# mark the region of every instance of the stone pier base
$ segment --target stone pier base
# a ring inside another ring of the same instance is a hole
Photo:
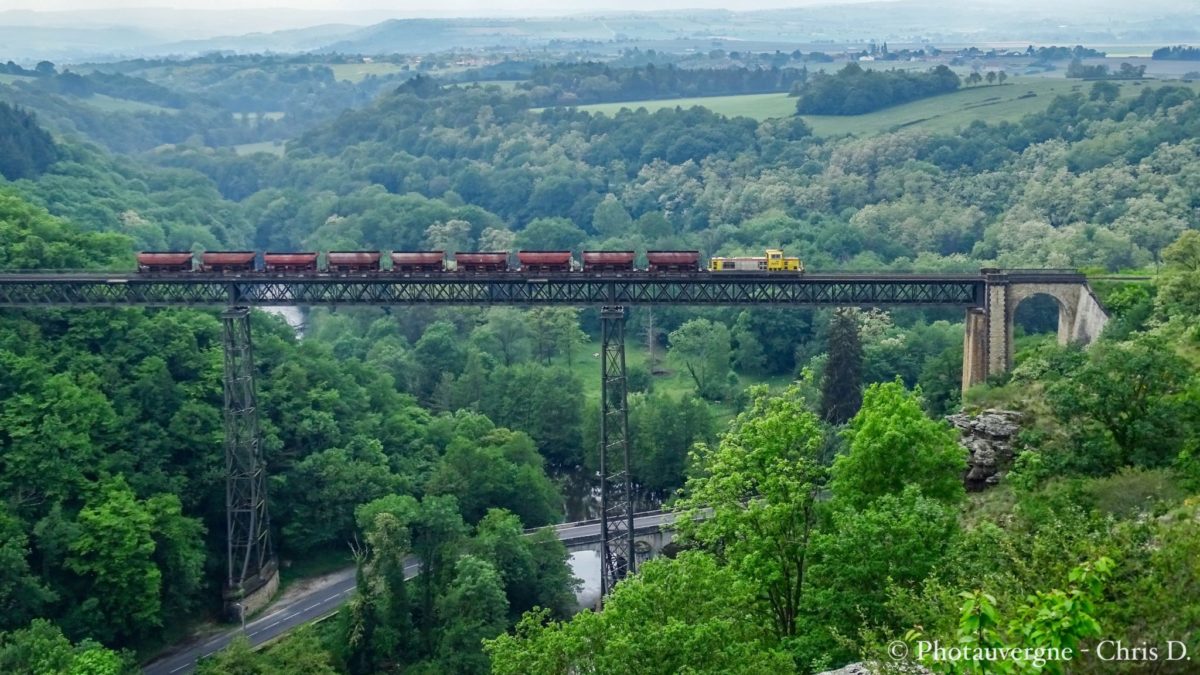
[[[964,393],[972,386],[984,381],[987,375],[987,349],[986,345],[987,325],[987,318],[983,309],[974,308],[969,310],[966,315],[964,331],[964,350],[962,374],[962,389]]]
[[[225,613],[228,620],[234,622],[240,622],[243,617],[248,617],[265,606],[273,599],[279,588],[279,576],[277,562],[271,559],[259,574],[249,579],[241,587],[230,587],[223,590]]]

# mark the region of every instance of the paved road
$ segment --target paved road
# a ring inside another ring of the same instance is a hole
[[[298,626],[333,613],[348,599],[355,589],[355,568],[348,568],[333,575],[336,581],[320,589],[307,593],[284,605],[268,608],[268,613],[245,624],[245,633],[252,645],[257,646]],[[142,671],[147,675],[183,675],[194,670],[197,660],[208,656],[226,647],[235,637],[243,632],[240,626],[177,653],[163,657],[146,665]],[[559,539],[567,543],[599,539],[601,525],[596,521],[559,524],[556,528]],[[659,512],[650,512],[636,516],[634,526],[636,530],[656,527],[672,521],[673,515]],[[416,561],[406,564],[406,578],[412,578],[419,571]]]

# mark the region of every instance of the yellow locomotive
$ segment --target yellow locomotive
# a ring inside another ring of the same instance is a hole
[[[708,271],[715,272],[796,272],[800,273],[804,272],[804,263],[797,257],[785,257],[783,251],[779,249],[766,249],[764,257],[714,257],[710,259]]]

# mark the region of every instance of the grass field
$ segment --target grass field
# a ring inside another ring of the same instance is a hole
[[[1021,77],[1012,79],[1004,85],[967,87],[952,93],[921,100],[862,115],[846,116],[804,115],[804,119],[812,126],[816,135],[825,137],[845,134],[865,136],[902,128],[920,129],[936,132],[948,132],[976,121],[1016,121],[1028,114],[1044,109],[1056,95],[1079,91],[1086,92],[1092,83],[1059,78]],[[782,93],[674,99],[628,103],[610,103],[579,106],[580,110],[611,115],[623,108],[645,108],[650,111],[677,106],[704,106],[720,114],[732,116],[742,115],[759,120],[792,115],[796,100]],[[1143,87],[1167,83],[1150,80],[1140,84],[1130,82],[1118,83],[1123,95],[1134,95]],[[1184,84],[1200,91],[1200,83]]]
[[[268,141],[251,143],[232,146],[238,155],[249,155],[257,153],[267,153],[279,156],[283,156],[286,148],[282,142]]]
[[[232,116],[235,122],[240,123],[246,123],[256,128],[259,122],[258,114],[254,113],[233,112]],[[262,114],[265,119],[275,121],[282,119],[286,116],[286,113],[281,111],[267,111]],[[259,145],[257,144],[249,144],[252,145]]]
[[[870,135],[901,128],[919,129],[936,132],[948,132],[977,120],[992,122],[1001,121],[1016,121],[1028,114],[1045,109],[1056,95],[1085,90],[1091,85],[1072,80],[1043,78],[1014,78],[1005,85],[965,87],[955,92],[916,101],[867,114],[852,116],[804,116],[818,136],[828,136],[848,134],[859,136]]]
[[[271,120],[278,120],[284,118],[287,113],[280,111],[268,111],[263,113],[264,117]],[[247,118],[253,119],[257,117],[257,113],[251,113],[233,112],[232,115],[237,122]]]
[[[598,340],[579,346],[570,369],[581,380],[586,400],[591,402],[599,399],[600,359],[592,355],[600,353],[601,346]],[[676,399],[695,392],[694,383],[685,369],[681,369],[666,360],[666,349],[655,349],[659,362],[658,369],[668,373],[652,376],[653,393],[665,393]],[[640,336],[629,334],[626,343],[626,368],[647,368],[648,353],[644,339]],[[739,386],[743,388],[756,384],[767,384],[773,390],[781,390],[791,382],[791,378],[785,376],[769,377],[753,377],[739,375]],[[734,409],[728,401],[711,404],[720,429],[734,416]],[[564,356],[555,358],[556,365],[568,366]]]
[[[968,87],[953,93],[922,100],[859,116],[804,116],[819,136],[846,134],[864,136],[901,128],[919,129],[934,132],[951,132],[976,120],[988,122],[1017,121],[1026,115],[1044,110],[1056,95],[1077,92],[1087,93],[1093,83],[1061,78],[1023,77],[1013,79],[1004,85]],[[1198,83],[1164,82],[1149,80],[1140,82],[1117,82],[1122,96],[1134,96],[1144,87],[1166,84],[1187,86],[1200,91]]]
[[[127,99],[115,98],[101,94],[96,94],[78,100],[87,106],[107,112],[135,113],[140,112],[177,114],[178,110],[152,104]]]
[[[80,102],[89,107],[108,113],[165,113],[172,115],[180,111],[173,108],[165,108],[154,104],[128,100],[128,98],[117,98],[100,94],[93,94],[85,98],[77,98],[73,96],[67,96],[68,100]],[[23,74],[5,74],[0,74],[0,84],[11,84],[15,82],[31,82],[35,78],[23,76]]]
[[[726,96],[685,98],[625,103],[607,103],[579,106],[579,110],[583,111],[613,115],[622,109],[632,109],[645,108],[651,112],[665,108],[702,106],[721,114],[731,116],[745,116],[759,120],[790,115],[795,111],[796,100],[783,93]]]
[[[374,63],[328,64],[337,79],[356,83],[371,75],[381,76],[403,71],[400,64],[381,62]]]
[[[497,86],[503,90],[507,91],[511,91],[515,90],[517,84],[526,81],[524,80],[480,80],[480,81],[465,83],[463,84],[477,84],[481,86]]]

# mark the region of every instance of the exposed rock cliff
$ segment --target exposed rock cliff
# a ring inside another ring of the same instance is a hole
[[[818,675],[874,675],[873,671],[866,665],[862,663],[852,663],[836,670],[820,672]]]
[[[903,663],[889,663],[886,668],[873,667],[865,663],[852,663],[838,669],[824,672],[817,675],[877,675],[881,673],[888,673],[893,675],[897,673],[906,673],[914,675],[929,675],[930,671],[919,664]]]
[[[968,467],[964,480],[967,490],[978,491],[998,483],[1003,473],[1011,464],[1013,457],[1012,445],[1020,429],[1021,413],[1009,410],[989,409],[976,415],[958,414],[950,415],[945,418],[961,432],[960,442],[969,452]]]

